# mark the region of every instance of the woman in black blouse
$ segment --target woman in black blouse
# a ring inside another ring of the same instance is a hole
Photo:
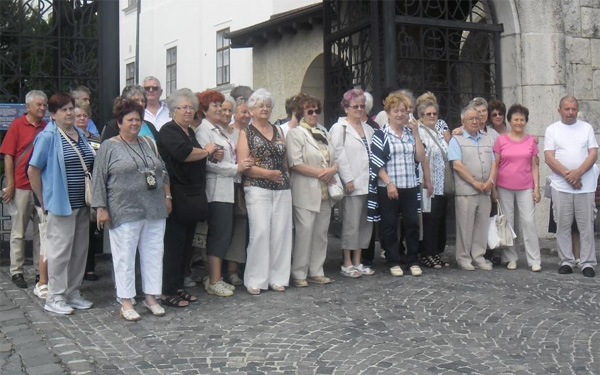
[[[174,307],[186,307],[189,303],[197,301],[196,297],[183,289],[185,262],[192,250],[192,242],[197,222],[207,219],[208,213],[208,205],[205,192],[205,181],[206,157],[213,157],[217,159],[222,156],[214,143],[206,144],[204,150],[197,142],[194,131],[190,127],[198,107],[198,100],[190,89],[181,89],[174,92],[166,101],[173,120],[163,125],[160,129],[158,143],[160,153],[164,160],[169,174],[172,196],[173,204],[173,211],[167,218],[164,242],[163,275],[163,304]]]

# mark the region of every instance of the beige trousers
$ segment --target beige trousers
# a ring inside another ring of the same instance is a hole
[[[40,241],[39,232],[39,218],[34,206],[33,192],[31,190],[15,189],[14,202],[17,208],[17,214],[10,217],[12,225],[10,239],[10,257],[11,261],[10,268],[10,272],[11,276],[17,274],[23,274],[23,267],[25,256],[25,233],[30,219],[33,223],[33,250],[34,266],[37,271],[39,264]]]
[[[459,266],[463,266],[472,264],[476,265],[485,263],[484,255],[486,250],[488,232],[489,218],[491,207],[491,201],[489,196],[484,194],[476,195],[463,195],[455,197],[456,229],[456,260]]]
[[[295,231],[293,252],[292,253],[292,279],[299,280],[303,280],[310,276],[324,276],[323,267],[326,257],[328,240],[327,235],[331,213],[331,204],[329,199],[321,201],[320,211],[316,212],[293,206],[293,219]]]

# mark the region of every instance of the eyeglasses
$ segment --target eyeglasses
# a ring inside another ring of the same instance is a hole
[[[157,91],[161,89],[160,88],[159,86],[147,86],[143,88],[145,89],[145,91],[149,92],[153,91]]]
[[[474,117],[470,118],[465,118],[464,121],[467,122],[476,123],[474,122],[479,122],[479,117]]]
[[[319,109],[315,110],[311,109],[306,111],[309,116],[311,116],[315,114],[319,115],[321,114],[321,110]]]
[[[347,107],[357,110],[361,109],[365,109],[365,105],[363,104],[357,105],[359,104],[350,106]]]
[[[190,106],[182,106],[178,107],[175,107],[176,109],[185,111],[194,111],[195,109],[194,107]]]
[[[425,113],[425,116],[431,117],[438,116],[438,113],[436,112],[428,112],[430,113]]]
[[[504,115],[500,113],[492,113],[491,116],[494,117],[504,117]]]

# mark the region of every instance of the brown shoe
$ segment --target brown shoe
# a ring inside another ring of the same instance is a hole
[[[333,281],[329,278],[324,276],[311,276],[313,277],[308,277],[308,281],[318,284],[328,284],[332,282]]]

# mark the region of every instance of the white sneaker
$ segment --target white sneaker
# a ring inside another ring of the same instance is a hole
[[[243,281],[239,276],[238,274],[230,274],[229,277],[229,283],[234,286],[239,286],[243,285]]]
[[[67,300],[67,304],[73,308],[79,310],[84,310],[89,309],[93,306],[92,302],[87,300],[80,296],[77,296],[70,298]]]
[[[197,286],[197,283],[190,277],[185,277],[183,283],[184,287],[189,288]]]
[[[208,279],[207,279],[205,283],[205,289],[208,294],[213,295],[224,297],[228,297],[233,295],[233,291],[224,286],[222,282],[218,282],[214,284],[211,284]]]
[[[341,275],[347,277],[352,278],[356,278],[361,277],[361,273],[353,266],[349,266],[347,267],[341,266]]]
[[[513,261],[512,261],[508,262],[508,263],[506,267],[509,270],[516,270],[517,268],[517,263]]]
[[[361,274],[363,276],[370,276],[374,274],[375,272],[376,271],[372,270],[370,266],[364,266],[363,264],[359,264],[356,268]]]
[[[410,267],[410,271],[412,276],[420,276],[422,275],[422,271],[420,267],[418,265],[414,265]]]
[[[543,268],[539,265],[533,265],[531,268],[532,272],[540,272],[542,269]]]
[[[75,310],[70,306],[69,306],[65,300],[61,299],[58,299],[54,300],[46,300],[46,302],[44,308],[47,312],[48,311],[59,314],[66,315],[72,314]]]
[[[400,277],[404,275],[402,268],[399,266],[395,266],[390,268],[390,273],[395,277]]]

